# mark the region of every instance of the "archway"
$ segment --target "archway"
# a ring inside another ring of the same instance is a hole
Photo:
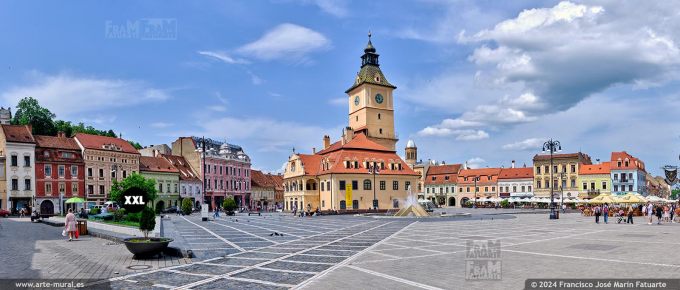
[[[45,200],[41,202],[40,207],[40,214],[43,215],[53,215],[54,213],[54,205],[52,201],[49,200]]]
[[[448,204],[448,206],[452,207],[456,205],[456,201],[454,197],[449,197]]]

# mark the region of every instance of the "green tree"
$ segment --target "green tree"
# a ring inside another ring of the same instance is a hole
[[[155,215],[152,209],[148,207],[145,207],[141,213],[140,221],[139,224],[139,228],[144,234],[145,238],[148,238],[148,234],[149,232],[154,230],[156,222],[155,221]]]
[[[72,137],[73,135],[73,126],[70,121],[69,121],[58,120],[54,121],[55,128],[57,132],[64,132],[67,137]]]
[[[11,123],[17,125],[32,125],[32,134],[45,135],[56,135],[56,130],[53,119],[57,116],[50,111],[50,110],[41,106],[37,100],[31,97],[27,97],[20,100],[17,106],[17,110]]]
[[[672,199],[676,199],[679,195],[680,193],[680,189],[673,189],[671,192],[670,197],[668,198]]]
[[[504,208],[505,208],[509,206],[509,201],[507,199],[503,199],[502,201],[501,199],[500,206]]]
[[[138,173],[133,173],[121,181],[114,180],[112,186],[111,185],[110,198],[112,200],[118,202],[118,204],[123,204],[124,202],[123,192],[130,188],[135,187],[142,189],[145,194],[145,199],[153,204],[153,201],[157,198],[156,181],[153,179],[148,179],[144,177]]]
[[[190,215],[192,211],[193,203],[190,198],[184,198],[182,201],[181,206],[181,210],[184,215]]]
[[[129,140],[127,140],[135,149],[139,149],[138,150],[143,148],[143,146],[139,143]]]
[[[225,211],[226,212],[230,215],[232,215],[234,211],[237,207],[237,205],[233,197],[229,196],[223,200],[223,202],[222,206]]]

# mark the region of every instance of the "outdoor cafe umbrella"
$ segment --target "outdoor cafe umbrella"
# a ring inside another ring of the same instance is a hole
[[[648,202],[643,197],[637,194],[629,193],[625,195],[624,196],[618,197],[618,202],[622,203],[633,204],[642,204]]]
[[[79,197],[72,197],[65,201],[65,203],[84,203],[85,201],[85,200]]]
[[[606,203],[610,204],[617,203],[617,201],[614,197],[609,194],[601,194],[596,197],[590,200],[590,203],[597,204],[602,204]]]
[[[661,202],[664,200],[661,198],[656,196],[650,195],[646,197],[647,200],[651,202]]]

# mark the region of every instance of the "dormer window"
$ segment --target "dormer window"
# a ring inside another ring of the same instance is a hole
[[[432,181],[435,181],[436,180],[436,176],[433,176],[432,179]]]
[[[468,177],[464,177],[464,181],[468,181]]]
[[[447,180],[449,180],[449,176],[445,176],[445,180],[449,181]]]

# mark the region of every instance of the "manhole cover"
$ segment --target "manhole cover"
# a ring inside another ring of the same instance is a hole
[[[144,270],[152,268],[152,266],[148,265],[133,265],[126,267],[127,269],[134,270]]]

